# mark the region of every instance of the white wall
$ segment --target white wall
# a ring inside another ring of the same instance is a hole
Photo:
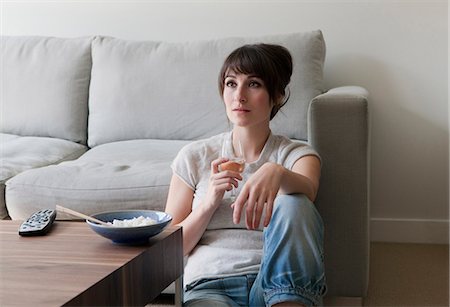
[[[293,32],[316,29],[323,31],[327,45],[327,57],[325,69],[325,80],[328,88],[344,85],[361,85],[370,91],[371,132],[371,198],[372,240],[448,243],[449,170],[448,86],[448,1],[209,1],[65,1],[30,1],[26,2],[6,1],[2,3],[2,35],[45,35],[69,37],[99,34],[138,40],[144,39],[178,41]]]

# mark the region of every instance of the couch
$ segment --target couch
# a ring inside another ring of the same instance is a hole
[[[35,211],[59,204],[87,214],[119,209],[143,209],[164,210],[171,174],[170,163],[181,147],[193,140],[207,137],[230,129],[217,88],[217,78],[220,67],[227,54],[244,43],[265,42],[282,44],[292,52],[294,63],[294,70],[290,87],[291,98],[271,123],[271,131],[301,142],[308,142],[317,149],[323,160],[321,184],[316,204],[325,222],[325,261],[329,296],[364,297],[367,291],[369,246],[368,225],[368,129],[367,90],[356,86],[347,86],[326,90],[323,81],[325,43],[321,30],[307,32],[257,37],[240,37],[186,42],[129,41],[111,37],[99,36],[75,38],[37,37],[2,37],[1,115],[0,136],[1,145],[0,204],[1,217],[22,220]],[[73,218],[60,213],[59,219]]]

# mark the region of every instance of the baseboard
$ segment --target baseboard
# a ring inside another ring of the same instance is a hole
[[[371,218],[370,223],[370,237],[371,241],[389,242],[410,243],[441,244],[449,244],[449,220],[439,219],[403,219],[381,218]]]

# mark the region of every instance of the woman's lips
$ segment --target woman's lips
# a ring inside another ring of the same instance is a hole
[[[239,108],[237,108],[232,110],[235,112],[242,113],[244,113],[250,112],[250,110]]]

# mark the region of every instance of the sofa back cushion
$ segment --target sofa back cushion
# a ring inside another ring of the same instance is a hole
[[[107,37],[96,37],[93,42],[92,51],[93,63],[89,102],[88,144],[92,147],[100,144],[114,141],[134,139],[167,139],[192,140],[207,137],[230,129],[221,97],[218,92],[218,75],[222,64],[229,53],[236,48],[245,44],[261,42],[281,44],[289,49],[293,57],[294,69],[290,87],[291,96],[289,101],[272,121],[272,131],[289,137],[303,140],[307,139],[306,122],[307,109],[312,98],[323,92],[323,82],[322,73],[325,54],[325,44],[320,30],[311,32],[250,38],[231,38],[203,41],[177,43],[144,41],[128,41]]]
[[[32,136],[55,137],[85,144],[87,139],[87,110],[89,83],[92,63],[91,58],[91,38],[83,38],[21,37],[10,37],[4,36],[2,38],[1,56],[3,68],[1,78],[2,96],[1,94],[2,118],[0,126],[0,132],[26,136]]]

